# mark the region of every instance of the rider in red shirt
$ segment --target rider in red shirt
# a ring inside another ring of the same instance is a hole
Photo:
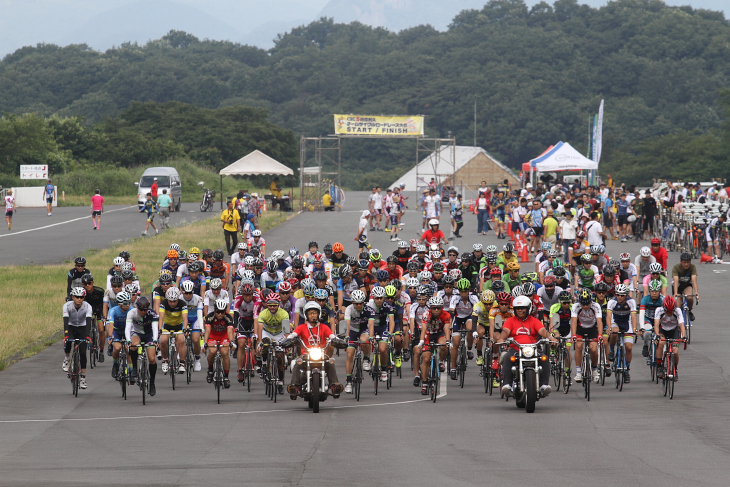
[[[439,228],[439,220],[435,219],[431,219],[429,222],[430,229],[424,232],[421,238],[421,242],[428,244],[434,243],[441,244],[441,243],[446,244],[448,243],[444,234]]]
[[[540,320],[531,315],[532,301],[526,296],[519,296],[513,300],[513,308],[515,316],[508,319],[503,323],[500,341],[504,341],[511,337],[515,342],[522,344],[530,344],[535,343],[541,338],[549,338],[549,333]],[[513,375],[510,357],[517,355],[520,348],[514,345],[503,356],[502,379],[502,393],[509,398],[513,391],[512,387]],[[550,370],[549,362],[544,362],[539,376],[541,396],[546,396],[552,391],[549,384]],[[556,338],[551,338],[552,341],[557,342]]]
[[[666,250],[660,246],[660,238],[652,238],[651,243],[651,255],[655,257],[657,262],[661,264],[663,269],[666,271],[667,269],[668,258],[668,254]]]

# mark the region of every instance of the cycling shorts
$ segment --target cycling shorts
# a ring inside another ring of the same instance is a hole
[[[619,330],[626,333],[630,331],[631,327],[631,322],[626,322],[628,323],[612,323],[611,326],[612,328],[615,327]]]
[[[569,325],[567,326],[559,327],[555,329],[559,334],[562,337],[566,337],[570,338],[571,336],[571,326]]]
[[[121,330],[113,329],[112,334],[112,341],[115,342],[121,342],[126,341],[126,338],[124,330]]]
[[[423,349],[423,352],[431,352],[433,347],[429,346],[433,343],[436,344],[441,338],[446,336],[443,331],[438,333],[430,334],[426,333],[426,338]]]
[[[587,340],[592,340],[598,338],[598,330],[597,326],[593,326],[589,328],[584,328],[579,326],[576,333],[575,337],[581,337]]]
[[[149,213],[147,217],[147,222],[153,222],[153,221],[155,214],[153,213]]]
[[[221,342],[221,346],[226,346],[230,344],[227,332],[211,332],[208,339],[207,344],[210,346],[215,346],[217,342]]]
[[[197,314],[192,314],[194,315],[189,315],[188,322],[189,328],[193,330],[199,332],[203,330],[199,327],[200,323],[198,323]]]
[[[161,333],[164,334],[168,334],[173,333],[182,332],[183,326],[183,324],[175,325],[163,324],[162,330]]]
[[[717,227],[712,227],[708,226],[705,230],[706,239],[708,244],[712,244],[716,238],[717,233],[716,228]]]
[[[253,317],[249,320],[239,318],[236,330],[237,336],[238,338],[250,336],[254,331],[254,322]]]
[[[388,325],[375,325],[374,328],[374,332],[375,336],[383,336],[384,333],[388,333],[389,331]]]
[[[46,203],[48,204],[52,204],[53,202],[53,198],[52,196],[50,197],[46,197]]]
[[[136,331],[133,331],[132,334],[133,337],[136,336],[140,339],[140,343],[145,344],[151,344],[153,341],[153,334],[152,332],[148,333],[140,333]]]
[[[452,332],[455,333],[459,332],[462,326],[466,325],[467,321],[471,320],[471,316],[470,316],[462,318],[458,317],[454,317],[452,324]]]
[[[665,338],[672,339],[679,339],[681,336],[681,331],[679,327],[675,328],[672,330],[666,330],[660,326],[659,330],[659,334]]]
[[[349,346],[354,348],[355,344],[355,342],[359,341],[361,336],[364,335],[369,336],[369,332],[367,330],[363,331],[353,330],[351,329],[349,332]]]
[[[692,286],[692,282],[690,281],[688,282],[679,282],[678,284],[678,288],[677,292],[680,294],[682,294],[687,288],[691,288]]]
[[[101,216],[101,211],[92,211],[92,217],[95,216]]]

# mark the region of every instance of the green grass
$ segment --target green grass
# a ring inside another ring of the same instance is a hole
[[[3,267],[0,283],[0,314],[3,318],[0,322],[0,371],[17,360],[30,356],[57,341],[61,336],[62,327],[61,308],[65,300],[67,271],[73,266],[70,260],[63,264],[38,266],[31,265]],[[104,288],[106,284],[106,275],[114,257],[122,250],[129,251],[145,292],[149,294],[151,283],[155,281],[165,255],[171,243],[175,242],[185,249],[193,247],[217,249],[225,246],[220,221],[216,217],[166,231],[155,237],[136,238],[126,243],[101,250],[91,249],[83,254],[87,261],[87,266],[95,277],[97,285]],[[296,213],[266,212],[260,219],[260,227],[264,232],[282,223]]]

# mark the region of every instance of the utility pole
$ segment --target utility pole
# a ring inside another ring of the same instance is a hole
[[[478,146],[477,145],[476,141],[477,125],[477,103],[475,99],[474,106],[474,147]]]

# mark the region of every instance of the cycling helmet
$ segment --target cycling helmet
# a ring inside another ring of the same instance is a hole
[[[457,290],[462,291],[468,291],[471,287],[471,283],[468,279],[462,278],[463,279],[459,279],[456,283],[456,286]]]
[[[113,260],[113,265],[116,266],[120,266],[125,262],[123,258],[119,257],[115,257]]]
[[[86,284],[93,283],[94,281],[93,275],[89,274],[84,274],[81,279],[82,284]]]
[[[452,269],[449,271],[449,275],[453,278],[455,282],[459,279],[461,278],[462,274],[461,270],[457,269]]]
[[[608,265],[612,266],[613,267],[617,270],[621,267],[621,263],[617,260],[616,259],[612,259],[608,261]]]
[[[441,258],[441,252],[437,250],[436,250],[429,252],[429,256],[433,262],[434,261],[437,260]]]
[[[506,269],[509,271],[515,271],[513,270],[519,271],[521,267],[519,263],[515,262],[509,262],[508,264],[507,262]]]
[[[405,249],[409,248],[409,244],[407,241],[403,240],[399,240],[397,244],[397,248],[401,248]]]
[[[384,298],[386,294],[385,288],[381,286],[375,286],[371,291],[371,297],[374,298]]]
[[[579,230],[576,234],[576,239],[579,240],[584,240],[586,235],[585,232]]]
[[[406,281],[406,287],[411,288],[416,288],[419,286],[419,282],[417,278],[409,277]]]
[[[620,257],[620,261],[630,261],[631,257],[630,253],[624,252],[625,253],[621,253],[619,257]]]
[[[123,285],[123,279],[121,276],[117,275],[113,276],[112,276],[110,280],[110,284],[113,286],[119,286]]]
[[[670,296],[666,296],[663,301],[662,305],[664,309],[667,313],[673,313],[677,305],[677,303],[674,297]]]
[[[498,250],[496,245],[488,245],[486,248],[486,253],[492,253],[496,254]]]
[[[244,270],[241,275],[242,280],[247,280],[254,281],[256,277],[254,271],[250,270]]]
[[[421,281],[426,280],[430,281],[431,280],[433,276],[432,276],[431,272],[427,271],[422,271],[419,275],[418,277]]]
[[[120,266],[122,271],[122,272],[127,271],[133,271],[133,264],[130,262],[125,262]]]
[[[252,267],[255,261],[255,257],[249,255],[245,257],[244,258],[243,262],[246,267]]]
[[[542,242],[541,247],[542,250],[545,251],[550,250],[551,248],[551,244],[548,242]]]
[[[396,288],[397,291],[400,291],[402,288],[402,281],[398,279],[393,279],[390,281],[390,285]]]
[[[552,267],[555,268],[561,268],[563,267],[563,263],[561,259],[557,258],[553,261],[553,263]]]
[[[428,300],[427,305],[431,308],[439,307],[443,308],[444,304],[443,300],[439,297],[437,296],[433,296]]]
[[[417,294],[420,296],[428,296],[432,295],[433,291],[432,287],[428,285],[420,285],[417,290]]]
[[[491,269],[489,273],[490,276],[497,276],[501,277],[502,276],[502,272],[500,268],[499,267],[495,267]]]
[[[648,247],[645,246],[640,249],[640,255],[643,257],[649,257],[651,254],[651,249]]]
[[[188,268],[189,272],[202,272],[204,271],[206,266],[205,265],[202,261],[196,261],[189,265]]]
[[[485,290],[481,293],[480,293],[479,297],[481,301],[482,302],[486,304],[493,303],[495,300],[495,293],[491,290]]]
[[[243,242],[239,242],[237,246],[237,250],[247,250],[247,244]]]
[[[325,255],[331,255],[333,252],[333,246],[330,244],[328,243],[324,246],[323,251]]]
[[[434,218],[433,218],[428,221],[429,226],[435,226],[440,225],[440,221],[438,219]]]
[[[522,281],[525,282],[535,282],[538,280],[538,276],[536,272],[527,272],[522,275]]]
[[[266,288],[265,288],[260,291],[261,300],[265,303],[267,298],[272,292],[270,289]]]
[[[352,269],[348,264],[344,264],[337,269],[341,278],[343,277],[347,277],[351,275],[352,275]]]
[[[200,249],[196,247],[192,247],[188,252],[189,255],[194,254],[197,256],[201,255],[200,254]]]
[[[487,253],[485,259],[487,263],[491,263],[492,264],[496,263],[497,259],[497,255],[494,253]]]
[[[314,284],[308,283],[306,284],[302,284],[302,291],[304,295],[309,297],[313,297],[316,290],[316,288]]]
[[[660,292],[662,288],[662,282],[659,280],[651,280],[648,287],[650,292],[651,291],[656,291]]]
[[[388,271],[384,270],[379,270],[376,274],[376,279],[379,281],[385,280],[389,280],[389,275]]]
[[[346,260],[346,264],[353,268],[357,265],[358,261],[358,260],[356,257],[352,256],[348,256]]]
[[[432,271],[434,274],[437,273],[443,273],[444,269],[443,265],[440,263],[434,263],[432,267]]]
[[[242,283],[239,289],[239,293],[242,294],[249,295],[254,294],[254,290],[255,290],[253,285],[249,283]]]
[[[532,302],[530,298],[526,296],[519,296],[513,299],[512,306],[515,311],[519,309],[525,309],[528,316],[531,314],[532,308]]]
[[[462,262],[470,262],[473,258],[473,254],[469,253],[470,252],[466,252],[461,254],[461,258]]]
[[[373,262],[378,262],[382,259],[382,255],[378,249],[371,249],[369,253],[369,259]]]
[[[450,246],[447,250],[447,255],[455,254],[457,257],[459,252],[457,247],[455,246]]]
[[[599,254],[605,254],[605,250],[606,250],[604,245],[600,244],[598,246]]]
[[[223,260],[224,256],[224,254],[221,250],[217,250],[212,253],[213,260],[219,261],[217,260]]]
[[[175,250],[172,249],[168,251],[166,255],[167,259],[177,259],[179,254],[177,254],[179,253]]]
[[[649,267],[650,273],[662,273],[663,271],[661,264],[657,263],[651,263]]]
[[[121,275],[124,280],[127,280],[134,279],[135,276],[133,271],[129,270],[125,270],[123,271],[122,271]]]
[[[271,274],[275,274],[277,271],[278,267],[277,262],[273,259],[271,259],[267,262],[266,267],[267,273]]]
[[[552,250],[548,250],[546,254],[548,258],[557,258],[559,254],[558,250],[554,249],[550,249]]]
[[[398,262],[398,258],[397,257],[393,255],[389,255],[386,259],[386,262],[389,263],[396,263]]]
[[[419,253],[423,253],[427,252],[427,247],[424,245],[420,244],[416,246],[416,252]]]
[[[592,262],[592,258],[591,255],[587,254],[582,254],[580,259],[581,261],[581,263],[590,263]]]
[[[126,260],[128,260],[131,258],[131,254],[127,251],[121,251],[119,254],[119,256]]]
[[[543,279],[543,284],[546,286],[555,284],[557,280],[555,276],[553,275],[545,275]]]
[[[297,255],[298,255],[298,249],[295,247],[291,247],[289,250],[289,256],[293,258],[294,257]]]
[[[222,280],[219,278],[215,278],[210,280],[210,289],[220,289],[222,286]]]
[[[86,264],[86,260],[84,257],[80,256],[78,257],[76,257],[74,261],[75,265],[81,265],[85,266]]]
[[[559,302],[564,303],[572,303],[572,297],[570,291],[562,291],[558,294],[558,298]]]
[[[228,304],[226,300],[224,299],[217,299],[215,302],[215,310],[218,311],[225,311],[227,308]]]
[[[253,266],[256,267],[263,267],[264,265],[264,261],[263,259],[259,257],[255,257],[254,260]]]
[[[562,266],[558,267],[553,268],[553,275],[557,278],[561,278],[565,277],[567,272],[566,271]]]
[[[313,261],[313,263],[324,263],[325,259],[325,255],[322,253],[317,252],[312,255]]]
[[[304,264],[302,260],[298,258],[294,258],[292,262],[292,267],[295,268],[303,268]]]
[[[609,265],[605,265],[602,270],[604,276],[607,276],[611,277],[616,275],[616,270],[613,266]]]
[[[594,291],[597,292],[602,292],[606,293],[608,291],[609,287],[607,283],[603,282],[598,282],[594,287]]]
[[[170,287],[166,292],[165,296],[168,301],[176,301],[179,299],[180,295],[179,290],[174,287]]]
[[[159,278],[159,283],[162,284],[171,284],[174,280],[172,275],[169,273],[162,273]]]
[[[328,279],[326,272],[322,271],[319,271],[314,273],[313,278],[316,281],[327,281]]]
[[[394,285],[386,285],[385,288],[386,297],[395,297],[397,290]]]
[[[592,303],[593,301],[593,297],[591,292],[587,289],[582,289],[579,294],[578,299],[579,303],[582,305],[588,305]]]
[[[525,295],[524,294],[523,286],[522,285],[518,285],[513,288],[512,287],[511,293],[514,299],[515,298],[521,296]]]
[[[653,245],[659,245],[661,243],[660,239],[655,237],[656,238],[652,238],[650,242],[652,246]]]
[[[261,230],[257,229],[256,229],[251,232],[252,237],[260,237],[262,234]]]
[[[344,247],[342,243],[338,242],[336,242],[336,243],[332,245],[332,251],[335,252],[342,252],[344,251]]]
[[[358,269],[368,270],[369,265],[369,261],[365,259],[361,259],[363,260],[359,260],[357,265],[358,267]]]
[[[617,284],[614,292],[616,296],[624,295],[622,296],[624,296],[628,295],[630,290],[628,286],[624,284]]]
[[[149,299],[145,296],[140,296],[136,301],[136,307],[141,311],[145,311],[149,310],[150,306],[150,304]]]
[[[130,305],[131,301],[131,296],[128,292],[120,291],[116,296],[115,300],[117,304],[122,305]]]
[[[312,310],[316,310],[318,314],[318,316],[321,312],[321,306],[317,303],[315,301],[311,301],[306,303],[303,310],[305,316],[307,315],[308,311]]]
[[[314,298],[318,300],[327,300],[329,297],[329,293],[324,289],[316,289],[314,293]]]
[[[503,251],[507,253],[513,252],[514,250],[514,245],[511,243],[505,243],[507,244],[503,245]]]
[[[279,292],[290,292],[292,288],[291,289],[291,284],[287,281],[281,281],[277,286],[278,293]]]
[[[365,292],[362,291],[358,289],[359,290],[353,290],[351,294],[350,299],[353,304],[360,304],[365,302],[367,297],[365,293]]]
[[[474,244],[473,245],[473,252],[478,252],[483,250],[483,245],[480,243],[476,243]]]
[[[527,282],[523,284],[522,285],[523,291],[523,295],[530,297],[532,297],[535,293],[536,292],[534,284],[531,282]]]
[[[181,250],[179,251],[178,252],[178,260],[187,260],[188,256],[188,254],[185,250]]]
[[[71,289],[70,294],[73,297],[83,297],[87,294],[86,293],[85,289],[81,287],[75,287]]]
[[[418,261],[412,260],[413,261],[409,261],[407,265],[407,270],[410,271],[419,271],[420,269],[420,265]]]
[[[450,285],[448,286],[453,286],[456,281],[453,276],[449,275],[445,275],[442,279],[442,284],[445,286]]]
[[[492,287],[491,288],[493,292],[498,293],[504,291],[505,287],[505,283],[503,281],[499,280],[492,283]]]
[[[590,254],[593,255],[598,255],[600,254],[600,250],[598,246],[599,245],[591,245],[589,249]]]
[[[496,301],[500,304],[506,304],[511,305],[512,303],[512,298],[511,294],[501,291],[503,292],[498,292],[495,296]]]
[[[688,252],[682,252],[680,256],[680,261],[691,261],[692,257],[692,255]]]

